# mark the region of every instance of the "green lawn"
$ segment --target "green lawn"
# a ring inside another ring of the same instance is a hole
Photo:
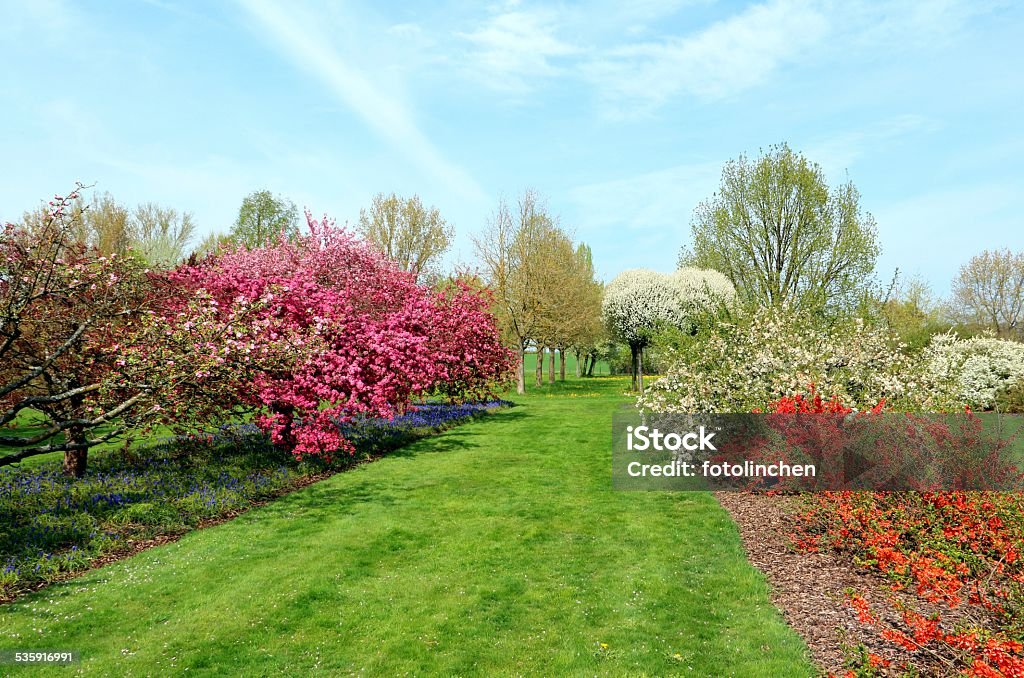
[[[616,492],[610,489],[610,419],[625,382],[616,378],[563,383],[516,399],[519,405],[416,443],[384,459],[332,477],[218,527],[191,533],[180,540],[0,607],[0,647],[80,650],[82,673],[102,675],[211,675],[400,674],[483,675],[814,675],[802,642],[771,606],[764,578],[745,561],[735,527],[710,494]]]

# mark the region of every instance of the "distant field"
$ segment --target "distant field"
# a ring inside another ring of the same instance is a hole
[[[525,355],[525,366],[528,377],[527,384],[531,384],[529,376],[533,374],[536,368],[537,354],[532,352]],[[566,372],[567,378],[574,377],[575,373],[576,361],[574,354],[569,351],[566,356]],[[595,367],[593,376],[609,376],[611,373],[607,361],[599,361]],[[548,364],[548,358],[546,355],[544,364],[545,382],[547,378]],[[556,354],[555,373],[558,378],[558,368],[559,364]]]

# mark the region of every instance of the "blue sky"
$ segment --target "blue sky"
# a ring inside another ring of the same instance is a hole
[[[883,250],[878,277],[888,278],[895,267],[925,277],[942,294],[961,263],[986,247],[1024,248],[1024,5],[980,0],[912,3],[774,1],[755,3],[650,0],[577,3],[406,3],[240,0],[236,2],[0,0],[0,35],[7,55],[0,77],[2,107],[0,217],[11,221],[42,199],[83,180],[129,204],[151,200],[193,212],[203,233],[228,228],[245,193],[265,187],[315,211],[353,222],[375,192],[416,193],[439,208],[458,231],[450,262],[473,263],[470,235],[481,230],[501,195],[511,198],[528,186],[540,191],[566,228],[593,247],[597,269],[606,279],[629,267],[672,270],[695,206],[715,190],[724,161],[784,140],[821,165],[833,182],[849,176],[861,191],[863,205],[878,221]]]

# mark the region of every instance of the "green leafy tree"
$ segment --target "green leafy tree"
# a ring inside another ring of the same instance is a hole
[[[298,210],[294,203],[284,198],[274,195],[268,190],[254,191],[244,198],[236,220],[230,232],[230,237],[234,243],[253,249],[274,243],[281,237],[292,238],[298,233]]]
[[[879,305],[880,314],[886,325],[893,330],[910,349],[917,350],[924,348],[934,335],[951,330],[951,324],[946,320],[943,306],[934,295],[928,282],[919,276],[901,280],[897,277],[888,295]]]
[[[755,160],[742,156],[725,164],[719,191],[697,207],[692,224],[692,251],[684,250],[679,264],[719,270],[732,281],[744,302],[765,306],[791,305],[795,308],[818,311],[826,307],[848,307],[855,303],[861,290],[870,282],[879,250],[874,217],[862,211],[859,193],[851,181],[829,189],[821,168],[784,144],[772,147]]]
[[[195,255],[202,256],[216,253],[233,245],[234,242],[231,236],[220,232],[213,232],[203,237],[199,243],[195,250]]]
[[[369,210],[360,210],[358,229],[362,237],[373,244],[388,258],[418,277],[435,268],[438,260],[450,247],[453,231],[435,207],[425,208],[417,194],[406,200],[393,193],[389,195],[379,193],[374,197]]]
[[[576,249],[573,261],[572,286],[567,295],[568,305],[565,321],[564,335],[566,339],[564,348],[575,352],[576,362],[576,377],[584,376],[586,366],[582,364],[608,336],[601,315],[601,305],[604,287],[596,276],[590,247],[584,243],[580,243]]]

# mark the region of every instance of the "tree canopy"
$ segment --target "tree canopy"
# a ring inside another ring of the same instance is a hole
[[[390,260],[397,263],[402,269],[419,277],[437,265],[438,259],[449,249],[454,230],[442,217],[437,208],[424,206],[417,194],[408,199],[399,197],[394,193],[387,195],[380,193],[374,197],[370,208],[361,210],[358,225],[359,234],[378,249]]]
[[[234,243],[251,249],[274,244],[280,237],[293,238],[298,232],[298,210],[293,202],[285,198],[273,195],[269,190],[260,190],[251,193],[243,199],[237,218],[230,232],[230,237]]]
[[[646,269],[633,269],[622,272],[606,286],[602,303],[602,315],[611,335],[630,346],[634,389],[643,391],[642,364],[642,352],[657,332],[667,327],[689,330],[699,315],[733,303],[736,295],[731,283],[720,272],[693,268],[683,268],[669,275]]]
[[[728,276],[745,302],[766,306],[789,304],[796,308],[812,310],[852,304],[871,277],[879,251],[875,219],[861,209],[859,190],[849,181],[829,189],[821,167],[783,144],[774,146],[754,160],[742,156],[725,164],[718,192],[697,207],[692,224],[692,250],[683,250],[680,263],[718,270]]]
[[[973,257],[962,266],[952,285],[953,301],[957,313],[963,322],[972,323],[991,330],[1004,337],[1021,334],[1021,322],[1024,318],[1024,251],[1014,253],[1007,249],[991,251],[987,250]]]

